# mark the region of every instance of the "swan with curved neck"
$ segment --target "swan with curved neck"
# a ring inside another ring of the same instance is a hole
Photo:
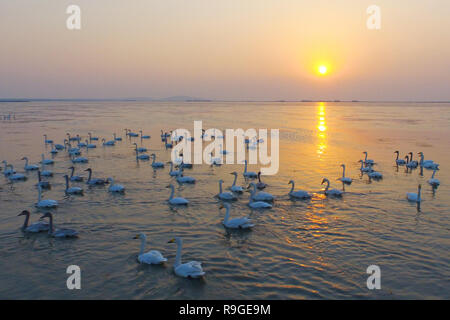
[[[373,170],[371,166],[370,165],[364,166],[364,162],[363,160],[359,160],[359,161],[361,164],[360,171],[363,173],[372,172]]]
[[[295,186],[295,182],[292,180],[290,180],[288,184],[291,184],[292,186],[290,192],[287,194],[291,197],[299,199],[309,199],[313,196],[311,194],[306,191],[300,190],[294,191]]]
[[[229,203],[226,203],[219,208],[221,209],[225,207],[226,208],[226,212],[225,217],[223,221],[223,225],[227,228],[238,229],[246,229],[250,228],[254,226],[250,218],[246,217],[237,218],[229,219],[230,217],[230,209],[231,207]]]
[[[175,259],[174,270],[175,274],[182,277],[189,278],[197,278],[202,277],[205,273],[202,268],[201,263],[196,261],[191,261],[183,264],[181,260],[182,244],[182,239],[178,237],[170,240],[169,243],[177,243],[177,251]]]
[[[74,170],[76,169],[72,166],[68,168],[71,169],[70,180],[70,181],[74,181],[78,182],[83,181],[83,177],[74,175]]]
[[[77,195],[83,194],[83,189],[79,187],[70,187],[69,183],[69,179],[68,175],[64,175],[65,181],[65,187],[66,185],[65,193],[68,194],[79,194]]]
[[[375,164],[374,160],[370,159],[368,159],[368,153],[369,152],[365,151],[362,153],[366,155],[365,156],[364,162],[367,166],[367,164],[371,165]]]
[[[230,188],[231,191],[234,192],[239,193],[243,193],[244,191],[243,187],[242,186],[238,186],[236,185],[238,174],[237,172],[233,172],[229,174],[235,175],[234,176],[234,180],[232,186]]]
[[[183,176],[183,167],[180,167],[179,173],[177,177],[177,182],[181,184],[184,183],[189,183],[191,184],[196,182],[195,178],[188,176]]]
[[[335,189],[329,189],[330,185],[330,181],[326,178],[324,178],[321,184],[327,183],[326,184],[326,186],[324,192],[327,195],[338,196],[342,196],[343,192],[339,190]]]
[[[350,184],[352,183],[352,179],[348,177],[345,177],[345,172],[346,168],[345,164],[341,164],[341,166],[343,169],[342,177],[337,180],[339,180],[344,183],[346,184]]]
[[[92,179],[92,170],[93,169],[89,168],[84,171],[88,171],[89,174],[88,179],[86,183],[90,185],[103,185],[109,183],[105,179],[97,178]]]
[[[35,233],[39,232],[48,231],[49,229],[49,225],[50,224],[45,221],[40,221],[33,223],[30,225],[28,225],[30,216],[30,212],[26,210],[24,210],[17,216],[25,216],[25,218],[23,226],[21,227],[22,231],[26,232]]]
[[[168,163],[170,164],[170,168],[169,175],[172,176],[178,176],[179,174],[180,172],[181,174],[181,170],[173,170],[173,162],[169,161]]]
[[[433,173],[431,177],[428,181],[428,182],[431,186],[436,187],[440,185],[440,183],[439,179],[435,178],[435,175],[437,171],[437,169],[436,167],[433,171]]]
[[[224,200],[237,200],[237,196],[230,192],[223,192],[222,186],[223,182],[222,178],[220,181],[219,179],[219,194],[217,195],[219,199]]]
[[[139,239],[141,240],[140,251],[138,255],[138,261],[143,264],[161,264],[167,261],[159,251],[155,250],[151,250],[145,253],[145,251],[144,253],[147,238],[145,234],[141,233],[137,235],[132,239]]]
[[[170,204],[175,205],[186,205],[190,202],[186,199],[181,197],[174,197],[175,187],[171,184],[167,186],[167,188],[171,188],[171,193],[168,200]]]
[[[111,177],[110,177],[106,179],[110,184],[110,185],[108,189],[111,192],[121,193],[125,192],[125,187],[123,185],[119,184],[114,184],[114,179]]]
[[[27,157],[23,157],[22,160],[25,160],[25,164],[24,168],[26,171],[37,170],[40,168],[36,165],[31,164],[30,166],[29,161]]]
[[[164,168],[164,163],[162,162],[156,162],[156,156],[153,152],[153,154],[151,154],[152,162],[151,166],[154,168]]]
[[[257,192],[256,184],[253,182],[249,184],[248,189],[252,187],[251,194],[250,198],[256,201],[261,201],[270,202],[274,201],[274,197],[272,194],[265,192],[259,191],[261,192]]]
[[[267,184],[261,181],[261,171],[259,171],[257,175],[258,181],[258,183],[256,185],[257,189],[261,190],[267,187]]]
[[[38,183],[36,184],[41,187],[43,189],[50,189],[50,187],[51,187],[49,182],[47,181],[43,181],[41,176],[41,172],[39,169],[37,172]]]
[[[53,217],[51,213],[47,212],[39,219],[49,218],[49,227],[48,232],[49,236],[57,238],[68,238],[77,237],[79,233],[75,230],[71,229],[58,229],[54,230],[53,225]]]
[[[421,166],[427,169],[438,169],[439,165],[432,160],[424,160],[424,156],[423,152],[419,152],[420,160],[420,166]]]

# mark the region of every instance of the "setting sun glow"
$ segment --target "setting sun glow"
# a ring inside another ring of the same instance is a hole
[[[325,75],[327,72],[327,67],[324,65],[322,65],[318,67],[318,71],[321,75]]]

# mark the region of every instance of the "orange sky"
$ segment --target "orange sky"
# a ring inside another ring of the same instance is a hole
[[[176,0],[157,1],[85,0],[68,1],[42,0],[0,1],[0,98],[24,97],[45,98],[94,98],[190,96],[214,99],[349,99],[372,100],[450,100],[450,0],[374,0],[307,1],[295,0],[192,0],[188,1]],[[82,30],[69,32],[66,27],[66,7],[70,4],[80,5],[82,12]],[[381,31],[368,30],[366,8],[372,4],[380,5],[382,17]],[[326,76],[318,76],[317,69],[323,63],[329,68]]]

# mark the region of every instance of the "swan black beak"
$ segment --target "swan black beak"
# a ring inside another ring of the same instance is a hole
[[[172,239],[167,242],[169,243],[174,243],[175,241],[175,239]]]

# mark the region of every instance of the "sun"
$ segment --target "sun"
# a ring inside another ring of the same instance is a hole
[[[318,70],[319,74],[324,75],[327,73],[327,67],[324,65],[320,65],[318,68]]]

